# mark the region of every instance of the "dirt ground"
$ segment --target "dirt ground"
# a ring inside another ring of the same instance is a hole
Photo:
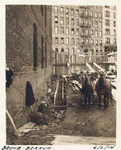
[[[66,108],[61,109],[47,108],[44,110],[45,115],[49,116],[48,117],[48,123],[45,125],[36,125],[36,126],[38,130],[34,130],[21,137],[18,140],[17,137],[13,135],[8,135],[7,142],[7,144],[14,145],[51,145],[51,141],[54,140],[54,136],[48,134],[55,134],[72,135],[93,136],[112,137],[116,137],[116,101],[113,102],[113,106],[110,101],[109,106],[104,112],[104,106],[103,106],[99,109],[98,105],[92,105],[91,104],[90,109],[84,107],[83,101],[82,99],[82,103],[80,106],[80,93],[72,90],[71,85],[67,84],[66,87],[66,97],[68,105],[68,107]]]

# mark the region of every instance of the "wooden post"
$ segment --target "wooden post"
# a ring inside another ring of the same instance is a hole
[[[66,88],[65,87],[66,81],[64,79],[64,105],[67,105],[66,96]]]
[[[16,127],[12,118],[9,112],[8,111],[7,109],[6,112],[6,113],[14,129],[15,133],[15,134],[19,139],[19,137]]]
[[[64,101],[64,81],[62,81],[62,105]]]
[[[59,76],[57,80],[56,88],[54,96],[54,107],[56,103],[57,91],[58,93],[59,81]]]

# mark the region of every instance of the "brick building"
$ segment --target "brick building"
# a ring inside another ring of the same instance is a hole
[[[115,6],[87,5],[57,5],[53,5],[52,8],[52,47],[56,54],[55,57],[55,63],[73,63],[78,64],[86,62],[94,62],[94,61],[98,63],[103,62],[108,60],[107,55],[110,51],[116,51],[117,47],[116,42],[116,8]]]
[[[117,29],[117,20],[116,22],[117,18],[117,13],[116,6],[103,6],[103,37],[104,49],[106,53],[115,52],[117,51],[117,40],[116,36],[117,32],[116,33]]]
[[[81,39],[80,48],[81,52],[86,54],[86,55],[90,54],[91,55],[99,55],[103,54],[104,51],[102,45],[103,47],[102,40],[102,6],[80,6],[80,16],[81,20],[80,18],[81,25],[80,23],[81,31]]]
[[[12,79],[13,79],[12,83],[8,89],[7,87],[6,94],[6,102],[7,108],[14,120],[17,128],[21,126],[26,123],[26,110],[25,106],[26,92],[26,87],[27,81],[30,83],[34,94],[34,98],[41,100],[41,96],[45,96],[47,87],[47,82],[49,82],[52,74],[52,57],[51,53],[52,47],[52,22],[51,24],[52,16],[52,11],[51,6],[37,5],[6,5],[6,62],[7,68],[11,69],[13,73]]]

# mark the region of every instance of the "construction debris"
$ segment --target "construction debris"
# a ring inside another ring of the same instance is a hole
[[[18,136],[23,136],[24,134],[29,132],[33,130],[36,130],[36,128],[32,128],[35,126],[35,123],[31,122],[28,122],[28,123],[18,129],[17,128]]]

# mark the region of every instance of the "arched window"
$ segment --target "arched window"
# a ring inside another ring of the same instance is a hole
[[[38,66],[37,53],[37,28],[35,23],[33,23],[33,46],[34,52],[33,50],[34,63],[34,67],[36,67]],[[34,68],[34,69],[35,69],[36,68]]]

